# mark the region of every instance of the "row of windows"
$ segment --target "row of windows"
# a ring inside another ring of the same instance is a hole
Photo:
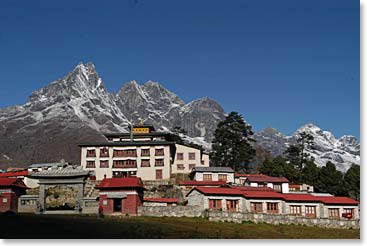
[[[137,163],[136,160],[114,160],[113,163],[113,168],[126,168],[137,167]],[[106,161],[100,161],[100,168],[109,168],[109,161],[105,160]],[[86,164],[86,168],[94,168],[96,167],[95,162],[96,161],[87,161]],[[150,167],[150,160],[141,160],[141,167]],[[155,166],[164,166],[164,159],[156,159],[155,162]]]
[[[239,200],[227,200],[225,201],[226,207],[226,211],[237,212],[238,210]],[[209,199],[209,209],[214,210],[221,210],[222,208],[222,200],[220,199]]]
[[[185,168],[184,164],[177,164],[177,169],[180,170],[185,170]],[[194,164],[189,164],[189,170],[193,170],[191,169],[195,168],[196,165]]]
[[[195,152],[189,152],[188,155],[188,160],[195,160],[196,158]],[[177,160],[184,160],[184,153],[178,152],[177,155]]]
[[[113,150],[113,157],[135,157],[137,156],[137,152],[136,149],[127,149],[125,150]],[[109,157],[109,153],[108,148],[101,148],[100,151],[100,157]],[[96,150],[94,149],[90,150],[87,150],[86,158],[87,157],[96,157]],[[158,149],[155,149],[155,156],[164,156],[164,149],[162,148]],[[150,156],[150,149],[142,149],[141,152],[141,156]]]
[[[212,181],[212,174],[203,174],[203,180],[206,181]],[[225,174],[219,174],[218,177],[218,181],[227,181],[227,175]]]

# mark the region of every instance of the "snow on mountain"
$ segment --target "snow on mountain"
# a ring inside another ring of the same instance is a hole
[[[107,91],[103,82],[92,63],[79,63],[73,70],[64,77],[54,81],[46,86],[33,92],[28,101],[23,105],[0,109],[0,152],[13,157],[10,163],[3,157],[5,163],[14,164],[21,166],[33,162],[58,161],[63,158],[75,163],[79,162],[79,150],[77,146],[77,142],[103,140],[102,132],[127,132],[129,121],[137,122],[141,119],[155,126],[157,130],[170,129],[178,126],[183,127],[187,132],[186,140],[207,146],[213,135],[217,123],[225,117],[225,112],[215,101],[207,98],[196,100],[187,104],[175,94],[165,88],[157,82],[149,81],[140,86],[135,80],[127,83],[116,93],[111,93]]]
[[[258,144],[271,152],[273,156],[282,155],[286,149],[290,144],[294,144],[297,137],[302,131],[308,133],[314,137],[314,146],[308,148],[307,152],[315,159],[315,163],[323,167],[329,160],[336,165],[337,169],[344,172],[347,171],[352,164],[356,164],[360,165],[360,145],[357,139],[353,136],[343,136],[337,140],[331,132],[322,130],[317,126],[311,123],[302,126],[298,129],[290,136],[286,136],[274,129],[266,129],[255,134],[255,138]]]

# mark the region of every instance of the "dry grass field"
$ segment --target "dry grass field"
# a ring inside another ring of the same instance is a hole
[[[215,239],[219,238],[228,239],[360,239],[360,231],[349,229],[328,229],[322,228],[291,225],[281,225],[277,226],[266,224],[258,224],[248,223],[238,224],[226,222],[211,222],[207,220],[199,218],[139,217],[109,218],[99,219],[93,216],[59,215],[22,215],[0,215],[0,238],[8,239],[35,238],[52,238],[56,239],[77,238],[83,239],[94,238],[135,239],[148,239],[152,238],[159,239]]]

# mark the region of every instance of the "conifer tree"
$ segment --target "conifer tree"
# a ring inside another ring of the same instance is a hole
[[[360,200],[360,166],[358,165],[352,165],[348,170],[345,175],[344,178],[344,180],[348,188],[349,194],[352,198],[359,200]]]
[[[236,112],[231,112],[223,121],[219,123],[214,134],[214,138],[212,144],[211,162],[216,166],[223,166],[232,167],[236,171],[248,171],[248,167],[250,162],[255,155],[255,150],[250,143],[255,141],[252,138],[253,133],[252,131],[252,127],[244,121],[243,117]]]

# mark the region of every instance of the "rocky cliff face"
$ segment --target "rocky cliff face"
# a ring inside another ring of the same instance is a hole
[[[346,172],[352,164],[360,164],[360,145],[356,137],[348,135],[342,137],[337,140],[332,133],[328,131],[324,131],[315,125],[310,123],[301,127],[290,136],[286,136],[275,129],[269,128],[255,134],[255,138],[258,144],[267,150],[271,152],[273,156],[283,155],[284,152],[290,144],[294,144],[297,137],[301,132],[306,132],[310,134],[314,137],[314,144],[312,148],[307,149],[307,151],[311,156],[315,158],[315,162],[320,166],[324,165],[329,161],[333,162],[339,170]]]
[[[148,123],[152,124],[159,130],[168,131],[176,126],[182,126],[188,133],[185,139],[199,143],[203,143],[210,147],[207,142],[211,140],[217,123],[225,117],[225,111],[214,101],[207,98],[198,99],[187,104],[181,99],[158,83],[150,81],[141,86],[135,81],[125,84],[118,93],[109,93],[106,89],[103,82],[92,63],[85,64],[81,63],[67,75],[32,93],[27,103],[21,106],[16,106],[0,109],[0,167],[14,166],[25,166],[30,163],[58,161],[63,158],[74,163],[79,163],[79,150],[77,143],[85,141],[98,141],[105,140],[101,132],[126,132],[130,119],[137,123],[139,119],[143,119]]]

